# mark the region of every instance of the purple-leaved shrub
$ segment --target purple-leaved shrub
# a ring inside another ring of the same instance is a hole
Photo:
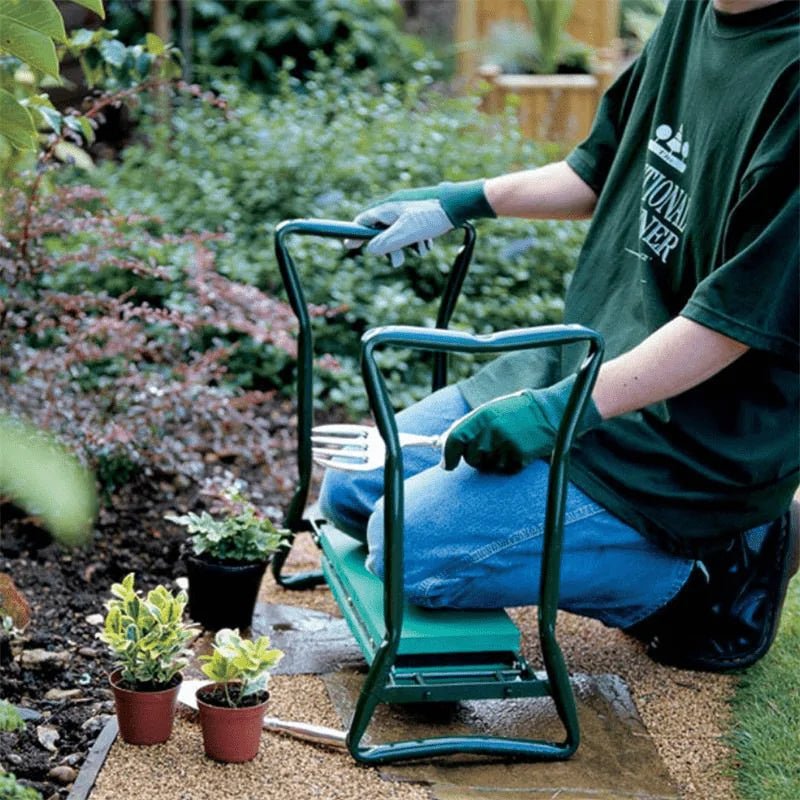
[[[278,389],[243,390],[228,382],[226,362],[244,344],[254,356],[289,361],[295,356],[294,318],[288,306],[254,287],[233,282],[216,271],[212,242],[219,235],[194,233],[183,236],[159,236],[157,221],[114,212],[100,192],[81,185],[54,188],[41,196],[18,189],[6,190],[2,199],[7,212],[4,232],[0,238],[0,368],[0,409],[25,418],[56,435],[76,451],[109,491],[141,469],[148,475],[186,476],[182,482],[203,480],[209,464],[241,457],[251,464],[270,465],[274,448],[285,431],[273,421]]]

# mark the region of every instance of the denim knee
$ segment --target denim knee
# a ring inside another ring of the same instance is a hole
[[[366,522],[367,516],[359,509],[360,503],[359,493],[350,473],[328,469],[325,473],[319,493],[318,504],[324,518],[331,522],[335,527],[362,542],[366,542]]]
[[[405,551],[403,584],[405,599],[412,604],[425,605],[432,605],[430,594],[430,579],[440,572],[444,564],[437,556],[436,552],[420,546],[419,533],[406,521],[404,528]],[[367,527],[368,554],[366,564],[368,570],[383,580],[384,576],[385,529],[384,524],[384,504],[381,498],[369,519]],[[423,536],[431,532],[426,529]]]

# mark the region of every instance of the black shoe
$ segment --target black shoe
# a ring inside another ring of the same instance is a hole
[[[800,555],[800,532],[787,513],[769,527],[762,542],[755,548],[749,544],[745,535],[739,536],[723,550],[703,559],[703,567],[696,566],[686,584],[674,599],[662,609],[626,631],[648,644],[648,653],[654,660],[681,668],[711,671],[726,671],[750,666],[766,653],[774,640],[790,577],[796,572]]]

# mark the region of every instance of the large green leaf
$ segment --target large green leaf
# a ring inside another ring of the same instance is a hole
[[[55,537],[66,544],[73,545],[83,543],[90,534],[96,508],[96,501],[93,480],[74,457],[43,434],[6,417],[0,416],[0,493],[7,494],[28,512],[40,516]]]
[[[50,37],[20,23],[7,16],[0,15],[0,48],[24,61],[33,67],[55,78],[59,78],[59,67],[54,44]]]
[[[33,148],[36,140],[36,129],[30,115],[26,109],[18,103],[16,99],[7,91],[0,89],[0,133],[8,139],[15,148],[22,150]]]
[[[8,21],[14,22],[59,42],[66,42],[66,34],[62,17],[53,0],[0,0],[0,27],[5,33],[5,27]]]
[[[160,37],[153,33],[146,33],[145,42],[147,51],[155,56],[163,55],[166,49],[165,44]]]
[[[102,0],[72,0],[77,4],[90,10],[97,14],[102,18],[105,19],[105,13]]]

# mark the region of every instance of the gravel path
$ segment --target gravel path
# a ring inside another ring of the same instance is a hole
[[[120,786],[126,786],[125,797],[140,797],[149,800],[270,800],[274,798],[298,800],[361,800],[365,799],[430,800],[431,794],[422,785],[383,781],[374,769],[356,765],[349,756],[276,735],[265,734],[259,758],[249,764],[232,767],[213,763],[203,757],[199,726],[182,717],[177,720],[175,734],[167,744],[145,749],[115,743],[90,800],[120,800]],[[684,800],[731,800],[737,796],[732,779],[725,773],[730,754],[721,739],[730,724],[729,701],[735,685],[734,677],[675,670],[650,661],[639,642],[590,620],[564,614],[559,618],[559,639],[572,672],[619,674],[627,683],[639,712]],[[277,716],[340,727],[321,678],[313,676],[274,676],[269,712]],[[265,602],[302,606],[337,614],[336,607],[325,588],[309,592],[286,592],[266,577],[260,599]],[[522,629],[529,659],[536,662],[535,616],[529,608],[511,611]],[[289,564],[304,569],[316,562],[316,552],[309,540],[299,539]]]
[[[90,796],[92,800],[119,800],[124,797],[145,800],[303,800],[309,798],[331,800],[429,800],[430,795],[424,788],[412,784],[392,783],[382,780],[375,770],[359,766],[348,756],[281,736],[264,734],[258,757],[252,762],[236,765],[219,764],[204,757],[199,725],[182,716],[177,719],[173,735],[166,744],[142,748],[116,742]],[[300,719],[339,727],[321,678],[305,676],[275,676],[272,681],[272,695],[268,711],[283,718]]]

